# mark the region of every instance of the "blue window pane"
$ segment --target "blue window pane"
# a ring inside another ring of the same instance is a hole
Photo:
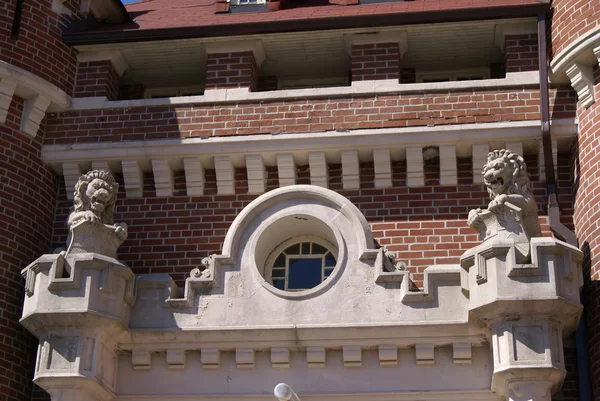
[[[324,276],[327,277],[332,273],[333,269],[332,268],[330,269],[325,269],[324,272]]]
[[[285,290],[285,280],[283,279],[273,279],[273,285],[277,288],[281,290]]]
[[[284,252],[289,255],[299,255],[300,253],[300,244],[296,244],[287,248]]]
[[[297,289],[309,289],[321,284],[321,275],[322,261],[321,259],[301,258],[289,258],[289,266],[288,289],[292,290]]]
[[[302,254],[305,255],[309,255],[310,253],[310,243],[302,243]]]
[[[329,267],[333,267],[336,265],[336,261],[332,254],[330,253],[329,252],[326,256],[325,261],[325,266]]]
[[[272,272],[272,277],[274,278],[278,278],[285,277],[285,269],[273,269]]]

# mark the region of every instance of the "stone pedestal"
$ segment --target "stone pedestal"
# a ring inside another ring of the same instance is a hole
[[[116,384],[116,347],[120,336],[127,333],[130,314],[134,301],[134,275],[129,268],[114,258],[94,253],[78,253],[66,256],[62,253],[42,256],[21,272],[26,278],[26,295],[21,323],[39,339],[39,343],[34,382],[51,394],[53,400],[110,400],[114,398],[114,388]]]
[[[559,389],[566,374],[563,351],[563,339],[574,331],[582,310],[579,300],[579,291],[582,285],[581,266],[582,254],[578,249],[556,239],[539,237],[531,239],[527,249],[523,249],[524,241],[497,237],[485,241],[480,245],[466,252],[461,258],[462,273],[461,284],[463,292],[469,299],[470,315],[487,325],[489,339],[492,346],[494,364],[492,384],[492,390],[509,400],[550,400],[553,393]],[[526,254],[531,255],[526,263],[522,262]]]

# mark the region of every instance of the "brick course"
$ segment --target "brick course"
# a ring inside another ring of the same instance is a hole
[[[551,35],[552,43],[552,54],[557,55],[576,40],[582,35],[600,25],[600,2],[593,0],[553,0],[553,9]]]
[[[539,120],[539,90],[531,88],[502,89],[492,88],[483,90],[450,91],[344,98],[335,98],[218,105],[176,106],[154,106],[68,112],[48,115],[45,144],[57,144],[91,142],[242,135],[266,133],[283,133],[348,129],[380,128],[512,121]],[[569,88],[562,87],[553,91],[551,96],[552,118],[574,118],[576,94]]]
[[[399,79],[400,75],[400,60],[399,47],[398,43],[378,43],[376,44],[352,45],[351,68],[352,81],[374,80],[387,79]]]
[[[110,100],[117,100],[119,97],[119,82],[120,78],[111,61],[101,61],[83,62],[78,64],[74,92],[74,97],[89,97],[102,96],[106,97]]]

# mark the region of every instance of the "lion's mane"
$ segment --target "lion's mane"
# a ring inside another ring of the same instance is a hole
[[[500,149],[488,153],[488,162],[484,165],[483,174],[487,173],[491,167],[491,163],[500,158],[507,164],[510,164],[513,168],[513,172],[510,183],[507,187],[507,194],[521,195],[525,197],[531,197],[532,195],[531,184],[528,176],[525,162],[523,158],[517,154],[507,149]],[[490,188],[487,189],[491,200],[494,200],[499,194],[494,193]]]
[[[104,209],[101,214],[102,223],[111,225],[114,224],[114,211],[118,188],[118,184],[110,173],[99,170],[94,170],[82,175],[79,179],[75,187],[74,196],[74,205],[72,209],[72,214],[75,213],[91,210],[90,205],[91,201],[86,194],[88,184],[95,179],[99,179],[103,181],[107,184],[111,194],[111,198],[105,205]]]

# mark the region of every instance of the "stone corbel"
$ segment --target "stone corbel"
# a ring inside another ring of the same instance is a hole
[[[69,8],[64,5],[65,0],[52,0],[51,9],[52,11],[56,13],[56,14],[69,16],[72,15],[72,12]]]
[[[571,82],[571,85],[577,93],[579,101],[580,101],[583,107],[587,108],[595,103],[594,88],[594,79],[592,66],[579,63],[575,63],[565,71]]]

